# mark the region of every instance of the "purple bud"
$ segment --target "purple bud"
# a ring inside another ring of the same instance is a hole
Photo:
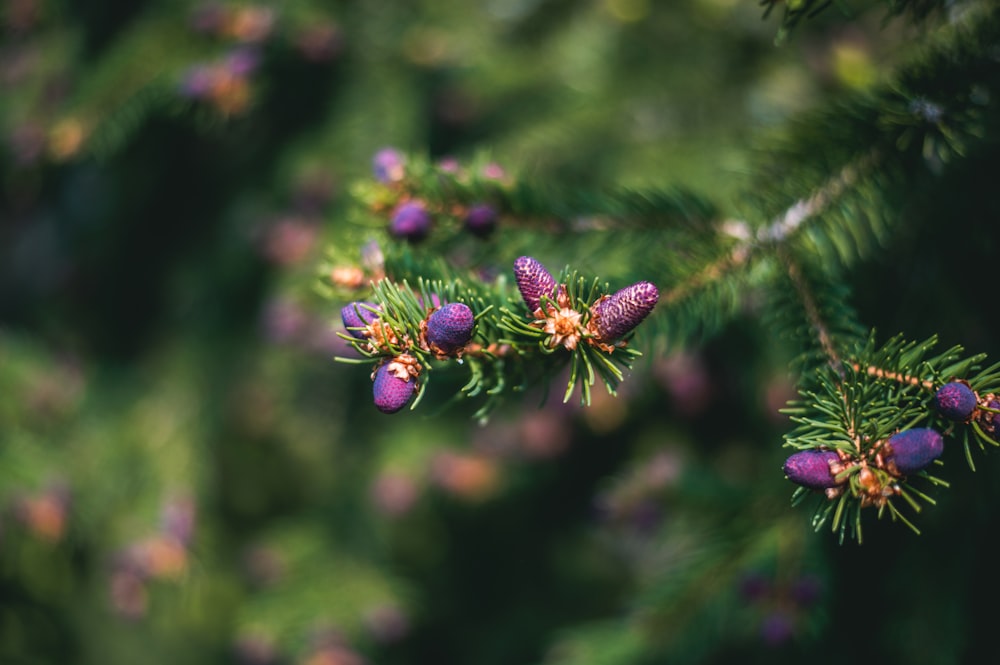
[[[650,282],[642,281],[620,290],[610,296],[599,299],[591,309],[592,318],[591,327],[602,341],[609,342],[619,339],[634,329],[653,310],[660,296],[657,287]]]
[[[901,474],[908,474],[918,472],[930,464],[942,454],[944,443],[942,435],[934,429],[926,428],[914,428],[899,432],[891,437],[887,442],[888,452],[887,456]]]
[[[227,54],[224,60],[224,65],[227,71],[235,77],[244,78],[252,74],[258,67],[260,60],[260,55],[254,48],[235,48]]]
[[[204,97],[209,93],[216,75],[212,66],[201,64],[191,66],[185,73],[179,85],[179,90],[182,96],[196,99]]]
[[[402,153],[394,148],[388,147],[376,152],[373,158],[372,165],[374,175],[377,180],[384,183],[398,182],[404,178],[405,157]]]
[[[739,580],[739,592],[742,597],[749,602],[759,602],[768,596],[772,591],[772,585],[771,580],[760,572],[748,572]]]
[[[492,233],[496,226],[497,220],[497,214],[492,206],[485,204],[477,204],[469,209],[466,215],[464,222],[466,230],[478,237],[486,237]]]
[[[423,239],[429,233],[432,218],[422,203],[415,201],[410,201],[401,204],[394,210],[390,224],[390,231],[392,235],[412,241],[417,241]]]
[[[788,641],[794,634],[794,622],[792,618],[780,610],[776,610],[765,617],[762,621],[760,627],[760,634],[761,638],[767,645],[776,647]]]
[[[518,288],[529,310],[533,312],[540,307],[542,296],[554,297],[556,290],[556,282],[554,278],[545,268],[542,264],[532,257],[521,256],[514,263],[514,273]]]
[[[450,352],[463,346],[471,339],[475,323],[474,315],[471,309],[463,303],[450,303],[433,312],[428,318],[427,325],[427,339],[429,343],[435,345],[445,352]]]
[[[831,470],[831,463],[839,462],[839,457],[836,452],[825,450],[802,450],[788,457],[783,466],[783,470],[787,478],[797,484],[811,489],[822,490],[835,487],[839,484]]]
[[[940,415],[950,420],[963,422],[969,419],[977,405],[977,397],[968,385],[960,381],[953,381],[942,386],[935,395],[933,405]]]
[[[416,392],[416,382],[414,378],[403,379],[396,376],[389,368],[391,363],[380,365],[376,371],[373,388],[374,405],[383,413],[390,414],[397,412],[407,405]]]
[[[822,581],[818,576],[811,574],[805,574],[796,579],[790,590],[790,596],[798,606],[805,608],[814,605],[819,599],[822,593],[823,587]]]
[[[349,334],[358,339],[364,339],[365,337],[362,330],[353,330],[350,328],[361,328],[366,326],[378,318],[378,314],[367,308],[379,308],[373,303],[365,301],[355,301],[344,306],[341,310],[342,321]]]

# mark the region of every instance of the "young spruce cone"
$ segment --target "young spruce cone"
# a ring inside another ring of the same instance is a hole
[[[416,201],[407,201],[396,207],[392,214],[390,225],[390,232],[393,236],[413,242],[421,240],[427,236],[431,227],[431,216],[423,203]]]
[[[471,309],[463,303],[449,303],[436,310],[428,317],[426,334],[428,343],[438,347],[442,352],[449,353],[464,346],[472,337],[475,324],[475,318]]]
[[[589,326],[599,340],[603,342],[612,342],[624,336],[635,328],[654,308],[660,295],[656,286],[646,281],[642,281],[622,289],[611,295],[600,298],[591,308],[592,317]]]
[[[903,475],[915,473],[928,466],[942,454],[944,445],[942,434],[931,428],[914,428],[898,432],[888,439],[886,446],[888,450],[886,456],[891,469],[893,465],[896,471]]]
[[[836,452],[827,450],[803,450],[793,454],[787,458],[783,466],[783,470],[787,478],[797,484],[815,490],[823,490],[835,487],[839,484],[831,470],[831,464],[840,462],[840,458]]]
[[[541,297],[546,296],[555,298],[557,285],[555,279],[545,268],[542,264],[532,257],[521,256],[514,263],[514,273],[518,288],[529,310],[533,312],[541,306]]]
[[[363,330],[353,330],[350,328],[363,328],[378,318],[378,314],[367,307],[378,308],[375,303],[364,301],[356,301],[347,304],[341,310],[341,315],[343,323],[349,334],[358,339],[364,339],[365,337]]]
[[[963,381],[953,381],[944,385],[937,391],[933,400],[933,406],[941,416],[953,421],[964,422],[970,418],[977,405],[977,398],[975,392]]]
[[[390,369],[391,363],[381,365],[377,370],[374,377],[373,394],[375,406],[383,413],[390,414],[397,412],[406,406],[416,393],[416,380],[411,377],[400,378]]]

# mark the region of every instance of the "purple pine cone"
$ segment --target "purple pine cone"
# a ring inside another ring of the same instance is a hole
[[[474,315],[471,309],[463,303],[449,303],[432,313],[427,321],[427,341],[447,353],[464,346],[471,339],[475,323]]]
[[[486,237],[490,235],[496,227],[497,219],[497,213],[493,207],[487,204],[478,204],[471,207],[468,211],[465,218],[464,223],[466,230],[478,237]]]
[[[915,428],[902,431],[889,438],[886,445],[888,449],[887,456],[899,472],[905,475],[917,472],[925,468],[941,455],[943,451],[944,443],[942,435],[934,429],[926,428]]]
[[[373,156],[372,165],[374,175],[377,180],[384,183],[398,182],[404,178],[405,157],[402,153],[394,148],[388,147],[380,150]]]
[[[389,370],[390,364],[384,364],[376,370],[373,387],[374,405],[382,412],[388,414],[394,413],[405,407],[414,396],[417,388],[415,379],[403,380]]]
[[[618,291],[610,296],[599,299],[591,309],[592,317],[590,326],[601,341],[609,342],[619,339],[634,329],[653,309],[660,297],[657,287],[650,282],[642,281]]]
[[[545,268],[542,264],[532,257],[521,256],[514,263],[514,273],[518,288],[529,310],[533,312],[540,307],[542,296],[555,297],[556,289],[556,280]]]
[[[378,318],[378,314],[365,307],[372,307],[377,309],[377,304],[365,301],[355,301],[344,306],[341,310],[342,321],[349,334],[358,339],[364,339],[365,337],[362,330],[353,330],[350,328],[360,328],[366,326]]]
[[[394,210],[390,224],[390,231],[392,235],[412,241],[418,241],[427,236],[431,226],[431,216],[423,204],[417,201],[409,201],[401,204]]]
[[[950,420],[963,422],[969,419],[977,405],[977,397],[970,387],[963,382],[953,381],[942,386],[935,395],[933,405],[940,415]]]
[[[783,470],[787,478],[797,484],[811,489],[822,490],[835,487],[839,484],[831,470],[831,463],[837,463],[840,459],[836,452],[824,450],[802,450],[788,457],[783,466]]]

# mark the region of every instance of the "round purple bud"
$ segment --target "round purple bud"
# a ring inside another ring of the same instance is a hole
[[[542,296],[554,297],[556,292],[556,280],[545,268],[542,264],[532,257],[521,256],[514,263],[514,274],[518,288],[529,310],[533,312],[540,307]]]
[[[352,330],[352,328],[363,328],[378,318],[378,313],[371,311],[368,307],[377,309],[377,305],[373,303],[365,301],[355,301],[344,306],[341,310],[341,316],[344,325],[350,335],[358,339],[364,339],[365,337],[362,330]]]
[[[211,66],[204,64],[196,64],[187,69],[179,85],[179,91],[182,96],[190,98],[199,99],[208,95],[213,85],[215,77],[215,72]]]
[[[835,487],[839,484],[831,470],[831,464],[839,461],[839,457],[836,452],[825,450],[802,450],[791,455],[784,463],[783,470],[787,478],[797,484],[810,489],[821,490]]]
[[[376,371],[373,386],[374,405],[382,412],[388,414],[394,413],[405,407],[414,396],[417,389],[416,382],[413,378],[405,379],[400,378],[389,370],[391,363],[380,366]]]
[[[374,175],[377,180],[384,183],[398,182],[404,178],[405,172],[404,168],[405,164],[405,157],[400,151],[394,148],[388,147],[379,150],[375,154],[372,161],[372,166]]]
[[[896,433],[887,442],[888,452],[887,456],[899,472],[905,475],[917,472],[925,468],[941,455],[944,447],[943,436],[932,428],[913,428]]]
[[[227,71],[235,77],[244,78],[251,75],[258,68],[260,61],[260,55],[254,48],[236,48],[228,53],[224,60],[224,65]]]
[[[787,614],[779,610],[777,610],[764,617],[760,625],[760,635],[762,640],[769,646],[776,647],[786,642],[794,636],[795,626],[793,619]]]
[[[411,241],[421,241],[428,233],[431,225],[431,216],[422,203],[415,201],[408,201],[397,206],[392,215],[390,226],[391,235]]]
[[[634,329],[653,309],[657,303],[659,296],[658,288],[650,282],[642,281],[620,290],[610,296],[599,299],[591,309],[592,316],[591,327],[602,341],[609,342],[619,339]]]
[[[977,405],[977,397],[968,385],[960,381],[952,381],[941,387],[936,393],[933,401],[933,405],[940,415],[950,420],[963,422],[969,419]]]
[[[475,323],[474,315],[471,309],[463,303],[449,303],[432,313],[427,319],[427,339],[429,343],[448,353],[462,347],[471,339]]]
[[[464,224],[467,231],[478,237],[486,237],[490,235],[496,227],[497,219],[497,214],[494,208],[487,204],[478,204],[471,207],[468,211],[465,217]]]

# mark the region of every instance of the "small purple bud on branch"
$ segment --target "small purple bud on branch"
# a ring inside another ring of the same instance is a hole
[[[483,238],[489,236],[496,227],[497,219],[497,212],[493,207],[487,204],[478,204],[471,207],[466,214],[464,220],[465,229],[475,236]]]
[[[407,201],[396,207],[392,214],[389,231],[392,235],[413,242],[421,240],[426,237],[430,230],[431,224],[431,215],[420,201]]]
[[[389,362],[378,367],[374,373],[373,395],[375,407],[383,413],[391,414],[400,410],[408,404],[415,394],[417,390],[416,380],[404,371],[400,371],[395,366],[397,362]]]
[[[341,310],[341,315],[343,323],[349,334],[358,339],[365,339],[364,331],[360,330],[353,330],[350,328],[360,328],[365,327],[378,318],[378,314],[368,309],[369,307],[377,309],[377,305],[371,302],[355,301],[344,306]]]
[[[464,346],[472,337],[475,324],[475,318],[471,309],[463,303],[450,303],[433,312],[428,318],[426,335],[428,343],[438,347],[442,352],[449,353]]]
[[[978,402],[976,395],[966,383],[961,381],[953,381],[944,385],[937,391],[933,400],[933,405],[936,411],[943,417],[953,421],[964,422],[970,418]]]

